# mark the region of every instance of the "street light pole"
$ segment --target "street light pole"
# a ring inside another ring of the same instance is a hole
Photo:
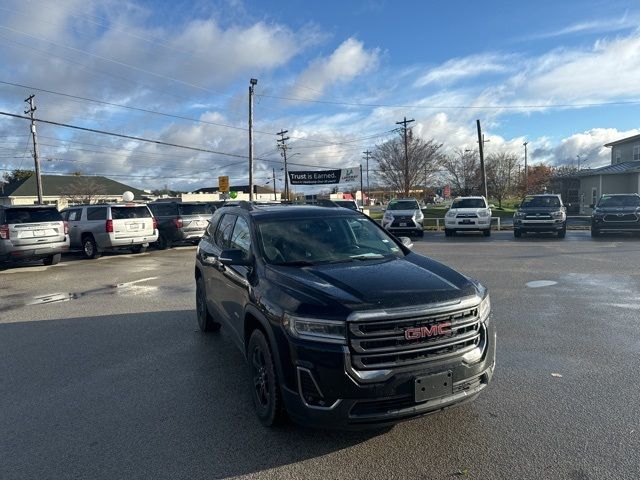
[[[253,183],[253,104],[254,88],[257,83],[257,79],[251,78],[249,88],[249,201],[253,201],[254,186]]]
[[[529,142],[525,141],[523,144],[524,148],[524,175],[525,195],[529,194],[528,193],[528,167],[527,160],[528,162],[527,151],[527,146]]]

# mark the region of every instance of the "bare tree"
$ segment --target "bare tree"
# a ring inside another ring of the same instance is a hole
[[[480,188],[481,183],[479,167],[479,160],[476,152],[467,150],[455,150],[453,154],[446,157],[443,162],[443,167],[446,173],[446,176],[453,190],[457,195],[468,196],[478,192]]]
[[[490,154],[487,158],[486,163],[487,182],[489,190],[494,198],[498,200],[499,207],[502,207],[502,201],[515,193],[517,186],[517,178],[518,156],[512,153],[502,152]]]
[[[397,192],[401,192],[406,196],[410,195],[412,190],[416,190],[427,183],[438,172],[442,156],[440,152],[442,145],[433,139],[425,140],[412,134],[408,130],[407,137],[407,154],[405,158],[405,144],[403,134],[376,147],[372,157],[378,164],[378,175],[382,183]]]
[[[103,185],[102,185],[93,178],[79,176],[59,193],[71,204],[92,204],[96,202],[106,195],[106,190]]]

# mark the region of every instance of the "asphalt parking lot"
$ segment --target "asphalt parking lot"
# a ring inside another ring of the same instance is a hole
[[[490,238],[467,235],[446,239],[442,233],[427,233],[413,248],[475,277],[490,288],[498,338],[497,370],[493,382],[476,402],[447,412],[411,421],[382,431],[342,432],[310,430],[291,425],[271,431],[262,427],[253,413],[242,356],[223,334],[203,335],[196,328],[192,271],[195,246],[142,254],[106,255],[94,261],[70,254],[57,266],[26,265],[0,268],[0,479],[71,478],[209,479],[213,478],[432,479],[631,479],[640,476],[640,393],[637,380],[640,364],[640,239],[623,236],[591,239],[587,231],[569,231],[565,240],[541,236],[515,240],[511,232],[496,233]]]

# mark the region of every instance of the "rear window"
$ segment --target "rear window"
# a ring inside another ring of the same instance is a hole
[[[184,216],[191,215],[211,215],[211,209],[209,205],[205,204],[183,204],[178,206],[179,214]]]
[[[122,207],[112,207],[111,212],[112,219],[116,220],[119,219],[149,218],[150,218],[151,214],[146,206],[124,206]]]
[[[13,208],[5,210],[5,223],[10,224],[34,223],[45,222],[63,221],[62,217],[60,213],[57,209],[53,208]]]

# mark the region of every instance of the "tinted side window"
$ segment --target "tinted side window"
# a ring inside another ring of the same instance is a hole
[[[230,248],[235,249],[239,249],[248,254],[250,251],[251,242],[249,226],[246,220],[242,217],[238,217],[234,227],[233,232],[231,239],[231,243]]]
[[[219,248],[223,249],[229,248],[233,227],[235,223],[236,219],[236,215],[229,214],[225,214],[222,218],[216,230],[214,237],[214,241]]]
[[[80,209],[74,209],[67,212],[66,211],[66,216],[68,221],[80,221],[81,217],[82,210]]]
[[[106,220],[107,218],[107,211],[106,207],[90,207],[88,208],[87,209],[87,220]]]

